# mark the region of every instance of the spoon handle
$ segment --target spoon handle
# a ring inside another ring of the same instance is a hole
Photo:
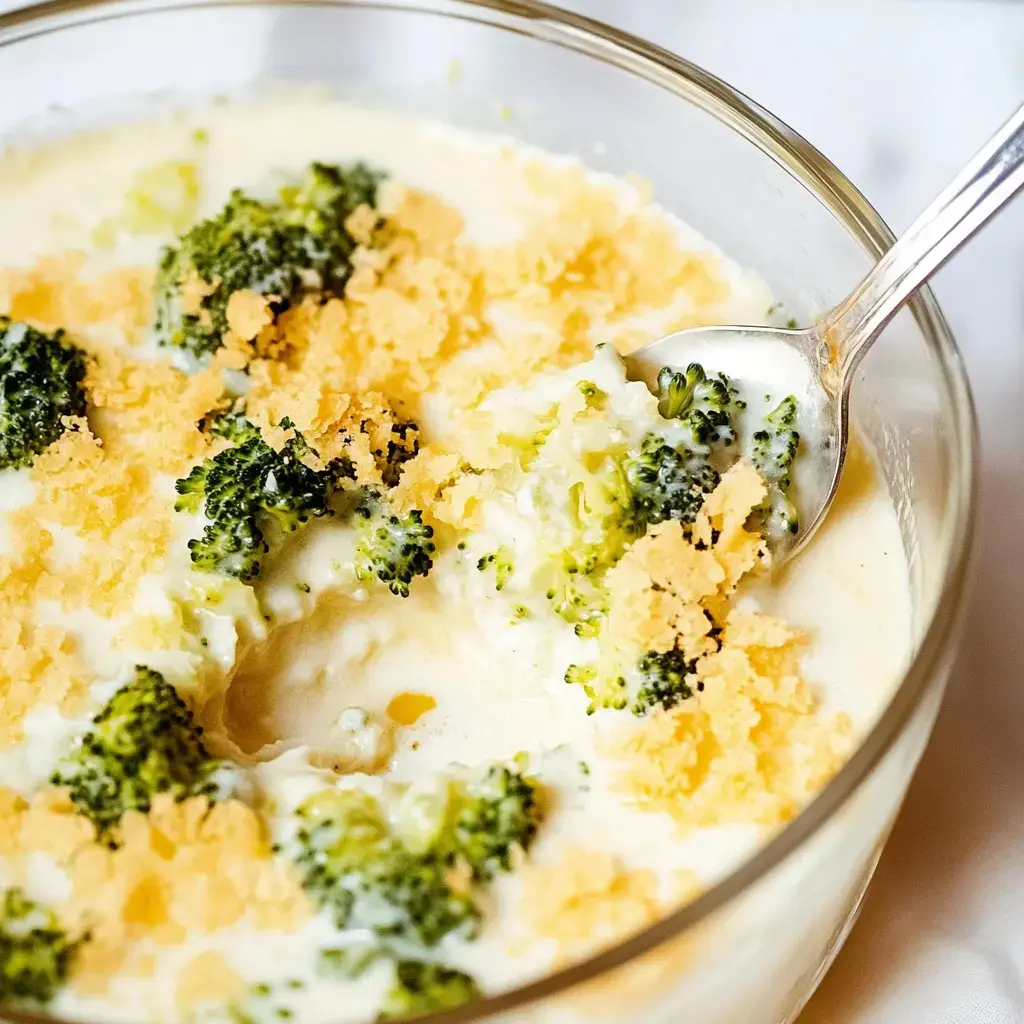
[[[863,354],[902,304],[953,254],[1024,186],[1024,109],[1023,105],[901,236],[851,294],[818,325],[828,346],[835,390],[843,391]]]

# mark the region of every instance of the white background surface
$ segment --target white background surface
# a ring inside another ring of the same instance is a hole
[[[968,362],[978,408],[983,445],[981,534],[976,587],[961,654],[938,726],[869,893],[860,922],[800,1024],[1018,1024],[1024,1017],[1024,197],[940,273],[933,286]],[[566,5],[625,27],[705,66],[760,101],[821,149],[858,185],[899,233],[1024,98],[1024,3],[926,0],[819,0],[815,3],[726,0],[580,0]]]
[[[939,274],[934,287],[967,359],[978,407],[983,444],[981,533],[975,594],[961,652],[942,716],[852,937],[800,1024],[1017,1024],[1024,1021],[1024,450],[1024,198]],[[860,187],[898,233],[1024,98],[1024,1],[947,0],[561,0],[565,5],[630,29],[709,68],[760,101],[821,149]]]

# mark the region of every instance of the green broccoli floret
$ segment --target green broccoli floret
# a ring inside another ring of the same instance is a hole
[[[648,433],[642,440],[637,450],[628,454],[624,461],[624,471],[629,484],[633,515],[639,526],[637,532],[642,534],[647,526],[671,520],[686,524],[693,522],[707,494],[714,490],[721,476],[704,456],[667,444],[658,434]]]
[[[693,690],[688,681],[695,670],[695,662],[686,660],[680,650],[672,649],[665,652],[648,651],[638,662],[638,671],[642,681],[632,704],[632,712],[641,717],[657,706],[668,709],[693,696]]]
[[[401,1020],[437,1011],[455,1008],[480,996],[480,991],[474,979],[464,972],[433,962],[413,960],[400,960],[395,967],[395,984],[388,994],[380,1012],[380,1020],[386,1021]]]
[[[580,461],[586,472],[569,486],[567,504],[569,529],[560,550],[554,552],[547,566],[546,594],[555,612],[571,624],[579,637],[596,637],[608,610],[608,598],[604,584],[605,573],[617,563],[633,541],[642,536],[649,526],[671,519],[685,523],[694,521],[707,493],[716,487],[720,477],[706,455],[689,452],[685,447],[674,448],[658,434],[650,433],[635,448],[589,453]]]
[[[378,799],[360,790],[326,790],[300,806],[297,861],[307,891],[318,905],[331,911],[337,927],[370,930],[385,948],[434,947],[450,933],[473,937],[481,916],[472,890],[454,887],[452,868],[459,864],[467,865],[476,884],[487,882],[496,872],[510,870],[513,847],[527,848],[534,838],[541,816],[533,784],[508,768],[493,767],[476,781],[446,783],[441,790],[415,802],[392,822]]]
[[[209,432],[238,444],[261,436],[258,428],[248,420],[243,412],[237,411],[228,411],[215,416],[209,424]]]
[[[601,623],[609,611],[604,575],[650,526],[671,520],[686,527],[694,522],[707,497],[719,484],[722,473],[738,459],[737,430],[745,405],[736,386],[724,375],[708,376],[699,364],[691,364],[683,373],[664,367],[658,377],[659,411],[665,422],[628,448],[578,459],[587,472],[573,486],[569,504],[576,534],[562,552],[555,583],[547,593],[559,614],[575,625],[578,636],[601,637]],[[641,716],[655,707],[669,708],[694,696],[690,680],[696,668],[678,650],[645,653],[636,664],[602,642],[593,663],[570,665],[565,674],[566,683],[582,687],[589,699],[588,714],[601,709],[630,709]],[[789,495],[791,466],[800,440],[795,430],[796,403],[791,397],[767,416],[764,429],[753,436],[754,462],[768,481],[767,529],[795,528],[796,514]],[[580,387],[585,396],[590,389],[585,381]],[[617,473],[608,471],[609,459],[617,468]]]
[[[532,842],[540,822],[540,812],[534,786],[520,774],[501,766],[495,766],[478,782],[467,785],[462,806],[453,824],[450,841],[457,852],[456,856],[470,867],[477,881],[489,880],[498,871],[510,871],[513,848],[526,849]]]
[[[574,627],[575,634],[582,638],[598,636],[600,624],[608,612],[608,596],[601,582],[601,572],[583,573],[574,564],[561,571],[556,585],[548,588],[546,595],[556,613],[565,621]]]
[[[330,909],[338,928],[366,928],[385,938],[398,939],[431,948],[453,931],[468,936],[474,935],[481,914],[468,894],[454,891],[448,884],[448,859],[433,848],[415,853],[393,834],[381,806],[372,796],[354,790],[322,793],[306,802],[298,811],[303,822],[298,832],[299,852],[297,862],[303,873],[303,885],[318,905]]]
[[[630,707],[635,715],[643,716],[655,707],[670,708],[694,695],[688,679],[695,672],[695,662],[688,662],[678,650],[672,649],[666,652],[649,651],[640,658],[634,669],[615,655],[608,652],[594,663],[569,665],[564,677],[567,684],[581,686],[590,700],[587,710],[588,715],[603,709],[617,711]]]
[[[139,665],[134,679],[117,691],[95,717],[91,727],[50,777],[51,784],[67,787],[72,801],[96,826],[99,833],[108,839],[127,810],[148,811],[154,796],[167,791],[179,800],[192,795],[215,795],[219,788],[213,774],[219,766],[204,747],[201,730],[195,723],[186,704],[159,673]]]
[[[568,573],[592,574],[610,568],[617,562],[631,542],[644,531],[633,516],[633,495],[619,459],[606,455],[588,477],[571,485],[568,496],[568,507],[573,528],[573,537],[564,550],[563,562]]]
[[[28,899],[19,888],[5,890],[0,908],[0,1002],[16,1000],[44,1004],[51,1000],[66,976],[70,959],[78,943],[70,939],[53,912]]]
[[[644,528],[633,512],[633,498],[619,452],[607,453],[592,453],[587,459],[589,474],[569,487],[567,501],[570,528],[561,549],[553,553],[546,569],[546,594],[555,612],[573,626],[577,636],[596,637],[608,609],[608,599],[603,580],[605,572],[616,564],[633,540],[642,534]]]
[[[355,476],[351,464],[343,458],[320,470],[306,464],[314,453],[297,430],[279,452],[264,441],[258,429],[242,417],[233,414],[218,420],[213,429],[235,444],[193,468],[188,477],[176,481],[176,510],[194,513],[202,511],[209,521],[200,537],[189,541],[192,563],[202,571],[221,572],[244,581],[254,580],[261,572],[261,556],[271,550],[266,531],[274,530],[282,534],[294,532],[312,519],[329,515],[328,497],[341,478]],[[283,420],[280,426],[291,429],[291,421]]]
[[[375,578],[386,584],[395,596],[408,597],[411,583],[416,576],[426,577],[433,565],[434,544],[432,526],[423,523],[421,510],[412,510],[406,517],[399,517],[390,513],[376,495],[370,494],[355,508],[358,534],[356,549],[356,572],[359,579]]]
[[[351,922],[361,921],[360,927],[372,926],[380,935],[420,942],[428,947],[435,946],[447,935],[457,932],[469,937],[475,935],[481,914],[470,897],[455,891],[448,884],[448,867],[437,858],[417,856],[392,843],[389,848],[380,850],[378,856],[365,864],[361,874],[361,889],[352,902]]]
[[[495,551],[480,558],[477,563],[477,570],[486,571],[493,568],[495,575],[495,589],[500,592],[506,587],[514,571],[514,567],[510,553],[503,545]]]
[[[273,297],[272,310],[281,311],[303,290],[300,229],[284,227],[275,206],[249,197],[235,189],[224,209],[216,216],[198,223],[181,237],[177,246],[164,248],[156,278],[156,333],[159,344],[183,349],[198,358],[219,349],[228,326],[227,308],[230,295],[242,289]],[[184,287],[205,293],[186,308],[181,295]]]
[[[751,456],[754,465],[766,482],[768,493],[762,510],[764,531],[770,536],[793,535],[799,531],[799,516],[792,498],[792,467],[799,448],[800,436],[796,429],[797,405],[795,397],[791,395],[782,400],[765,418],[765,427],[753,433]]]
[[[9,888],[4,892],[0,908],[0,1002],[22,1001],[39,1005],[48,1003],[54,996],[66,977],[70,960],[78,944],[63,930],[54,912],[29,900],[19,888]]]
[[[609,664],[571,664],[563,675],[567,684],[581,686],[590,700],[587,710],[588,716],[601,709],[621,710],[628,706],[628,691],[626,677],[618,672],[617,668],[609,660]]]
[[[705,452],[712,445],[730,446],[735,439],[736,433],[733,418],[735,411],[744,405],[738,400],[736,390],[724,374],[708,377],[700,364],[692,363],[684,372],[676,371],[669,367],[663,367],[658,376],[659,413],[663,418],[675,420],[688,427],[691,435],[687,445],[692,449]]]
[[[608,396],[607,392],[597,386],[593,381],[583,380],[578,383],[578,388],[585,400],[587,408],[592,410],[601,411],[606,407]]]
[[[64,417],[85,416],[86,402],[82,384],[87,369],[86,358],[83,352],[65,340],[64,331],[47,334],[22,323],[0,316],[0,469],[29,467],[36,457],[61,436],[65,429]]]
[[[341,295],[351,271],[351,257],[356,244],[343,225],[347,216],[361,203],[375,204],[377,186],[384,176],[360,163],[346,168],[313,163],[301,186],[284,190],[279,200],[264,202],[234,190],[222,212],[194,226],[162,254],[156,282],[156,331],[159,343],[186,350],[197,358],[217,350],[227,329],[227,306],[232,293],[249,289],[270,299],[272,312],[279,313],[308,294]],[[183,309],[182,288],[203,293],[196,308]]]
[[[283,220],[290,226],[300,226],[305,232],[300,241],[306,252],[305,267],[319,272],[322,279],[322,289],[336,295],[340,295],[351,271],[349,259],[356,244],[344,229],[344,221],[360,206],[376,207],[378,189],[386,174],[359,161],[346,167],[313,162],[300,186],[282,189],[279,196],[283,205]]]
[[[391,429],[392,437],[388,440],[387,453],[378,453],[383,483],[388,487],[395,487],[400,479],[405,463],[416,457],[420,447],[418,426],[413,422],[395,423]]]

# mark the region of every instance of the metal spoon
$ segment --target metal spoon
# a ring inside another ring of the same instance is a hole
[[[824,519],[836,494],[847,451],[849,424],[849,392],[858,363],[892,317],[925,281],[1024,186],[1024,110],[1022,106],[887,252],[848,297],[811,327],[793,330],[762,326],[716,326],[683,330],[642,347],[626,358],[628,374],[652,387],[660,369],[667,365],[679,370],[696,361],[709,372],[723,372],[743,383],[748,394],[762,389],[778,398],[794,393],[799,403],[802,440],[800,461],[803,465],[798,491],[801,526],[796,534],[772,543],[776,567],[791,558],[807,544]]]

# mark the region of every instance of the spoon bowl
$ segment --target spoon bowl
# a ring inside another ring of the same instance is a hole
[[[849,391],[857,365],[892,317],[930,276],[1024,187],[1024,109],[1022,105],[889,250],[846,299],[807,329],[786,329],[764,326],[709,326],[680,331],[646,345],[626,357],[627,373],[652,389],[663,366],[679,371],[698,362],[708,374],[723,373],[741,383],[749,406],[743,417],[752,418],[792,394],[797,401],[800,448],[794,467],[793,500],[800,518],[796,532],[773,534],[769,539],[775,567],[783,564],[805,547],[826,517],[839,485],[849,440]],[[740,440],[751,435],[740,423]]]
[[[800,516],[798,533],[772,535],[773,564],[779,565],[791,558],[806,544],[826,514],[838,485],[845,457],[848,431],[843,418],[847,413],[847,402],[838,402],[825,383],[829,378],[829,349],[818,326],[805,329],[785,329],[763,326],[711,326],[684,330],[655,341],[625,357],[630,379],[641,380],[654,392],[659,371],[666,365],[679,370],[697,362],[707,370],[742,382],[747,408],[738,427],[741,439],[748,438],[766,413],[788,395],[794,395],[799,407],[800,454],[795,463],[793,500]]]

